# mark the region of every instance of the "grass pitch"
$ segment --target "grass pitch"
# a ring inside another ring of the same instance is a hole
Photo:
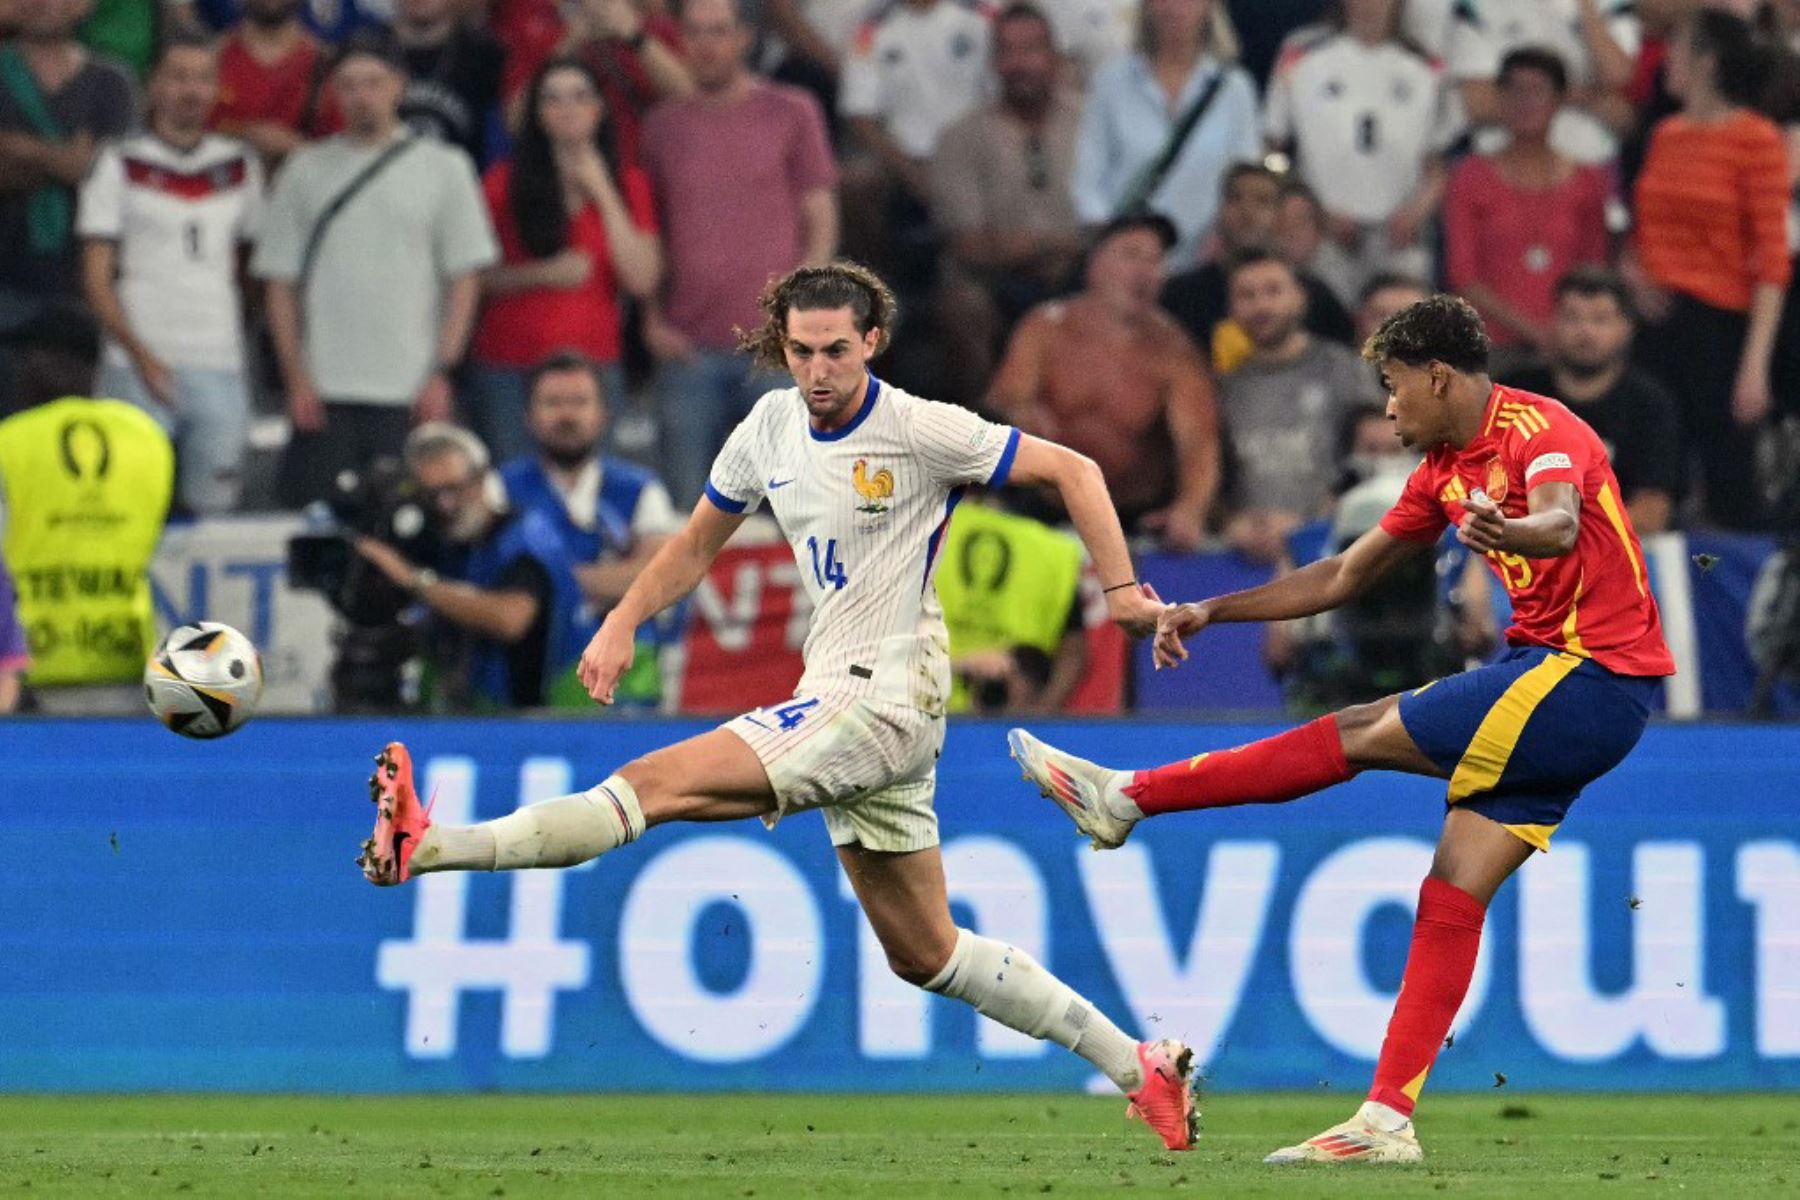
[[[1137,1188],[1218,1196],[1532,1196],[1610,1195],[1771,1196],[1800,1194],[1800,1095],[1510,1095],[1428,1096],[1420,1121],[1428,1160],[1418,1167],[1263,1167],[1261,1156],[1350,1115],[1354,1096],[1227,1094],[1206,1101],[1202,1141],[1191,1154],[1165,1154],[1145,1129],[1122,1119],[1123,1101],[1043,1096],[810,1096],[768,1095],[417,1097],[0,1097],[0,1192],[33,1196],[646,1196],[685,1197],[1093,1195]]]

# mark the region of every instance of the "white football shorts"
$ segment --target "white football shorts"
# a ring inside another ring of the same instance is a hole
[[[800,696],[735,717],[723,727],[742,738],[762,762],[777,798],[777,810],[762,819],[771,828],[788,813],[821,808],[833,845],[857,844],[874,851],[906,852],[938,845],[938,825],[933,805],[936,762],[944,741],[945,719],[908,706],[848,695]]]

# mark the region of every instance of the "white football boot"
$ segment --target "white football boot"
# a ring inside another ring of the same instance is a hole
[[[1366,1100],[1355,1116],[1297,1145],[1279,1149],[1263,1159],[1266,1164],[1288,1164],[1306,1162],[1342,1163],[1354,1162],[1413,1163],[1422,1161],[1423,1153],[1411,1121],[1385,1105]]]
[[[1007,734],[1011,756],[1020,766],[1025,779],[1035,784],[1043,796],[1052,800],[1072,819],[1081,833],[1089,837],[1094,849],[1112,849],[1124,844],[1138,818],[1119,814],[1135,811],[1135,807],[1122,789],[1133,778],[1130,772],[1109,769],[1054,748],[1017,727]]]

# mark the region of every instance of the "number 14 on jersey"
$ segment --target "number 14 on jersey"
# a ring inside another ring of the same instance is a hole
[[[841,590],[847,583],[847,574],[842,560],[837,557],[837,538],[829,539],[825,546],[822,559],[818,538],[809,536],[807,541],[816,582],[821,589],[830,587]]]

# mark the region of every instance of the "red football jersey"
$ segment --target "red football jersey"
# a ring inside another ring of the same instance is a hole
[[[1464,516],[1462,501],[1479,488],[1511,519],[1527,515],[1529,488],[1549,482],[1567,482],[1578,488],[1581,504],[1576,547],[1566,556],[1539,559],[1495,551],[1485,555],[1513,602],[1514,622],[1505,635],[1511,644],[1545,646],[1587,657],[1617,673],[1636,676],[1673,675],[1674,663],[1663,639],[1657,607],[1650,590],[1645,559],[1603,444],[1590,426],[1555,399],[1496,385],[1489,399],[1481,433],[1463,449],[1442,445],[1431,450],[1408,480],[1403,495],[1379,524],[1391,537],[1431,542]]]

